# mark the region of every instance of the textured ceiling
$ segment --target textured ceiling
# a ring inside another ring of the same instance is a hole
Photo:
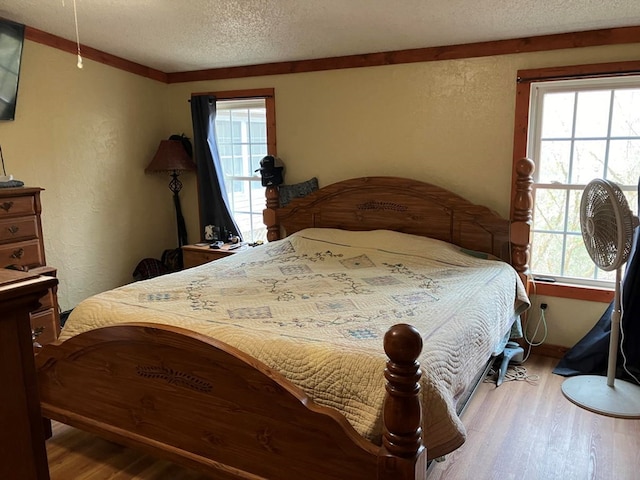
[[[615,27],[640,26],[640,0],[282,0],[76,0],[80,43],[167,73],[224,67],[310,59],[496,40]],[[75,40],[73,0],[1,0],[0,16],[70,40]]]

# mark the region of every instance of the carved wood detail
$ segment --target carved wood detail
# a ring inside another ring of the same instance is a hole
[[[184,372],[177,371],[171,368],[163,366],[138,366],[136,369],[138,375],[144,378],[151,379],[161,379],[170,384],[184,387],[203,392],[210,392],[213,388],[211,383],[197,377]]]

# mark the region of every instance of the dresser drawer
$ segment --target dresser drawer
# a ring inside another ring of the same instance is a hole
[[[43,252],[40,246],[40,242],[37,240],[32,240],[30,241],[26,241],[3,245],[0,245],[0,268],[4,268],[10,265],[16,265],[30,267],[40,266],[44,264]]]
[[[220,259],[235,253],[232,251],[218,249],[200,248],[196,250],[190,250],[186,245],[183,249],[183,262],[184,268],[189,268]]]
[[[8,219],[0,220],[0,243],[6,243],[37,238],[38,227],[37,229],[37,218],[34,214],[33,216],[19,217]]]
[[[59,335],[59,325],[57,325],[57,316],[56,316],[53,308],[42,311],[38,311],[30,314],[31,327],[34,332],[39,333],[36,337],[36,340],[39,344],[44,345],[56,341]]]
[[[19,196],[0,199],[0,219],[17,216],[35,215],[36,212],[34,195],[28,196]]]

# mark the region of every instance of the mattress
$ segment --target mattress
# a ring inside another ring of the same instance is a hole
[[[530,305],[517,273],[509,265],[440,241],[391,231],[350,232],[332,229],[307,229],[285,238],[211,263],[104,292],[83,301],[72,312],[63,329],[61,340],[90,329],[126,322],[153,322],[183,327],[222,340],[278,370],[319,404],[339,409],[361,435],[375,443],[381,444],[381,415],[385,393],[383,337],[390,325],[408,323],[418,328],[423,338],[421,393],[424,415],[424,436],[429,458],[442,456],[463,444],[466,430],[456,413],[456,404],[478,372],[509,333],[514,318]]]

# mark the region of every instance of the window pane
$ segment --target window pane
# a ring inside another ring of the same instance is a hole
[[[562,270],[563,248],[563,235],[559,234],[554,234],[534,232],[532,235],[531,267],[536,273],[551,275],[559,275]]]
[[[609,113],[611,97],[611,90],[605,90],[603,91],[584,91],[578,93],[575,135],[578,138],[604,137],[608,136]]]
[[[537,188],[535,193],[534,226],[534,230],[557,231],[564,232],[566,199],[567,192],[563,190]]]
[[[609,159],[606,178],[621,185],[637,185],[640,174],[640,138],[635,140],[611,140],[610,144]]]
[[[596,268],[596,277],[598,280],[602,280],[606,281],[615,282],[616,273],[614,269],[614,271],[609,271],[609,272]],[[623,265],[622,274],[624,274],[624,269],[626,265],[627,264]]]
[[[260,174],[258,173],[254,171],[260,168],[260,161],[263,157],[267,155],[267,149],[266,145],[251,145],[251,171],[255,177]]]
[[[255,214],[252,216],[253,222],[253,241],[258,241],[267,242],[267,229],[264,223],[263,219],[262,214]]]
[[[637,216],[639,212],[638,209],[638,194],[637,190],[633,190],[635,191],[626,191],[624,192],[628,202],[629,206],[632,211]]]
[[[571,174],[571,183],[578,184],[586,184],[595,178],[602,178],[604,175],[604,169],[606,150],[606,141],[602,140],[585,140],[581,141],[576,141],[574,145],[574,153],[573,166]]]
[[[544,95],[544,102],[542,122],[542,138],[570,138],[572,133],[574,106],[574,100],[575,94],[571,92],[569,93],[550,93]]]
[[[267,143],[266,132],[266,123],[263,115],[263,121],[256,121],[260,119],[251,118],[253,119],[250,125],[251,133],[251,143]]]
[[[228,114],[225,118],[218,118],[216,121],[216,138],[219,144],[227,144],[231,143],[231,124],[228,120]]]
[[[615,91],[614,98],[611,135],[615,137],[640,136],[640,89],[626,89]]]
[[[588,253],[584,245],[584,242],[581,234],[579,235],[568,235],[566,245],[566,255],[564,275],[571,277],[594,278],[595,274],[595,265]]]
[[[567,231],[574,233],[581,233],[580,218],[580,206],[583,190],[573,190],[569,192],[569,203],[567,213]]]
[[[230,174],[234,176],[243,176],[243,155],[244,145],[238,144],[234,144],[232,148],[233,148],[233,155],[234,159],[233,164],[233,170]]]
[[[556,182],[559,183],[567,183],[569,178],[569,171],[571,148],[572,142],[566,141],[542,141],[540,148],[540,156],[538,168],[539,172],[538,178],[538,182],[547,184]]]
[[[249,213],[236,211],[234,214],[234,219],[240,231],[242,237],[245,241],[251,238],[252,224],[252,214]]]

